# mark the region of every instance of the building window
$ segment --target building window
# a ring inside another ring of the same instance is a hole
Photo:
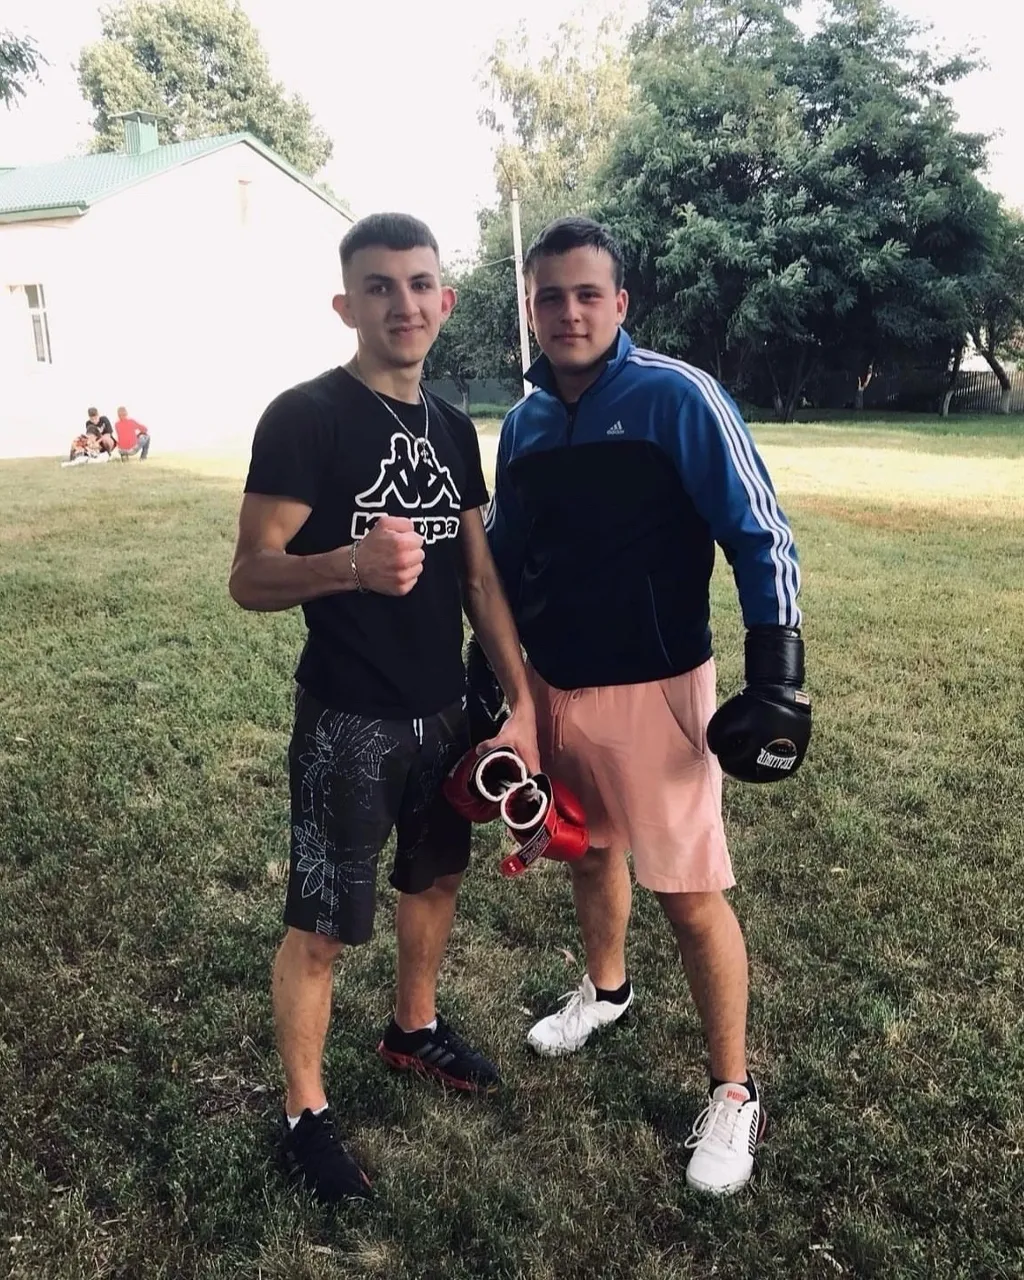
[[[42,284],[10,286],[11,293],[22,293],[27,301],[30,317],[36,359],[37,363],[52,363],[52,357],[44,291]]]
[[[250,186],[251,184],[249,179],[238,179],[238,186],[239,214],[241,226],[246,226],[249,224],[250,214]]]

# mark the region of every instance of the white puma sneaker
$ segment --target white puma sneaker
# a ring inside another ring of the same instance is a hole
[[[538,1053],[547,1056],[559,1056],[577,1051],[585,1044],[591,1033],[618,1020],[630,1006],[634,997],[632,985],[627,999],[620,1004],[598,1000],[596,990],[589,976],[585,974],[580,987],[562,997],[563,1007],[557,1012],[537,1022],[528,1033],[528,1043]]]
[[[766,1121],[757,1092],[752,1097],[743,1085],[726,1083],[719,1086],[710,1096],[708,1104],[695,1121],[692,1132],[684,1145],[694,1151],[686,1171],[686,1182],[691,1188],[711,1194],[728,1195],[740,1191],[749,1181],[753,1173],[755,1148],[763,1135]]]

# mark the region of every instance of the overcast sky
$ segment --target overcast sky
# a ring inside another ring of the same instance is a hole
[[[538,38],[579,9],[580,0],[515,0],[467,5],[465,0],[389,0],[383,5],[352,0],[242,0],[260,33],[275,75],[308,100],[319,123],[334,139],[334,158],[323,175],[359,214],[390,207],[417,213],[432,224],[446,257],[474,251],[477,209],[494,198],[490,134],[476,120],[482,101],[477,75],[496,37],[524,18]],[[896,9],[934,24],[936,38],[950,51],[978,45],[990,66],[952,90],[964,128],[1003,135],[993,144],[990,182],[1014,204],[1024,205],[1024,113],[1020,110],[1021,43],[1011,30],[1024,31],[1021,0],[895,0]],[[0,24],[32,33],[50,65],[19,107],[0,113],[0,165],[42,162],[82,151],[90,135],[90,112],[78,93],[73,64],[82,46],[99,37],[99,12],[91,0],[3,0]],[[588,0],[588,10],[623,7],[631,18],[645,10],[644,0]]]

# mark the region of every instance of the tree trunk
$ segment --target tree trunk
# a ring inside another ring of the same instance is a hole
[[[785,422],[785,402],[771,357],[766,353],[765,358],[772,384],[772,398],[773,410],[777,419]]]
[[[864,409],[864,400],[865,392],[873,377],[873,362],[868,365],[865,376],[863,378],[858,374],[854,405],[855,410],[860,411]]]
[[[773,388],[773,405],[777,418],[782,422],[787,423],[792,421],[804,389],[816,368],[816,358],[809,358],[807,347],[801,346],[789,373],[785,388],[781,385],[771,358],[767,353],[765,357]]]
[[[792,422],[804,388],[814,368],[814,361],[808,359],[806,347],[801,347],[800,353],[790,379],[790,383],[784,406],[782,421],[787,422]]]
[[[940,417],[948,418],[950,404],[955,391],[957,381],[961,367],[964,351],[964,344],[961,343],[956,349],[952,368],[949,375],[946,389],[941,402],[940,411]]]
[[[724,385],[724,376],[722,354],[722,346],[717,340],[715,343],[715,367],[714,376],[719,383]]]
[[[993,349],[982,347],[981,351],[993,372],[996,376],[1001,389],[1000,403],[998,413],[1008,415],[1010,411],[1010,406],[1012,386],[1010,378],[998,359]]]
[[[751,343],[748,341],[741,344],[738,350],[736,367],[733,381],[737,393],[742,392],[746,385],[747,377],[746,370],[753,356]]]

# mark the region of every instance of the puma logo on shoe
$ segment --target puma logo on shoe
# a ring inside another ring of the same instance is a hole
[[[684,1146],[693,1152],[686,1173],[686,1184],[695,1190],[718,1195],[732,1195],[747,1185],[753,1173],[755,1149],[764,1132],[766,1117],[756,1090],[753,1096],[743,1084],[726,1082],[717,1086],[710,1095],[707,1105],[694,1122],[693,1129]]]

